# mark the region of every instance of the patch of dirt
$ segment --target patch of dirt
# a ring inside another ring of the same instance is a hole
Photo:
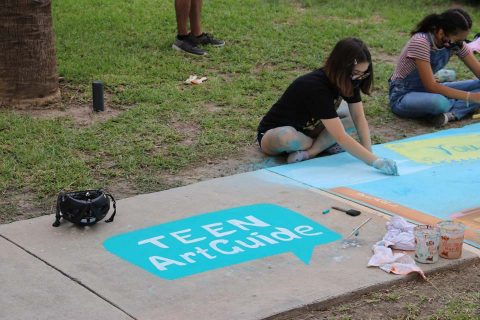
[[[109,185],[105,187],[106,191],[114,196],[116,200],[120,200],[120,199],[132,197],[137,195],[142,194],[142,191],[138,189],[137,187],[130,182],[123,179],[116,179],[118,180],[111,181]]]
[[[393,66],[397,64],[396,63],[398,58],[398,56],[389,54],[384,52],[375,50],[371,50],[373,59],[374,65],[377,64],[385,63]]]
[[[357,296],[344,297],[344,302],[332,306],[322,307],[305,307],[306,310],[299,310],[268,318],[268,320],[309,320],[332,319],[369,319],[373,320],[404,319],[480,319],[480,263],[476,263],[437,273],[427,276],[428,281],[420,280],[415,280],[392,286],[388,288]],[[456,313],[445,312],[446,308]],[[457,313],[463,312],[463,316]]]
[[[35,193],[29,190],[14,191],[12,190],[6,190],[1,193],[0,202],[0,224],[8,223],[21,220],[25,220],[47,214],[53,213],[53,205],[49,205],[46,203],[54,203],[53,201],[47,202],[40,201],[35,197]]]
[[[221,111],[223,108],[215,103],[211,102],[208,102],[204,104],[204,106],[208,112],[215,113]]]
[[[304,14],[306,11],[307,10],[305,1],[296,0],[291,2],[294,8],[298,14]]]
[[[226,84],[227,83],[233,82],[236,76],[234,73],[218,73],[217,76],[218,77],[223,80]],[[213,74],[215,73],[214,71]]]
[[[165,181],[172,185],[186,185],[198,182],[226,176],[230,176],[236,174],[253,171],[278,165],[285,163],[285,159],[278,157],[269,157],[260,152],[258,145],[254,144],[244,148],[238,157],[230,158],[226,158],[218,160],[207,160],[205,165],[185,170],[174,175],[164,176]]]
[[[190,123],[177,121],[173,121],[172,125],[175,130],[184,137],[184,139],[181,144],[185,146],[189,146],[194,144],[197,140],[197,136],[198,137],[201,130],[200,125],[199,125],[195,123]]]
[[[462,120],[449,123],[444,128],[435,128],[431,126],[424,120],[414,120],[401,118],[393,115],[394,119],[383,122],[379,121],[369,121],[369,125],[372,137],[373,138],[378,138],[379,141],[372,141],[375,143],[384,143],[420,135],[434,132],[439,130],[443,130],[453,128],[459,128],[475,122],[474,120],[467,118]]]
[[[253,66],[250,73],[253,74],[259,74],[264,72],[269,73],[279,70],[278,69],[275,63],[269,62],[260,62],[262,63],[258,63]]]
[[[115,105],[112,101],[112,95],[106,92],[104,94],[104,102],[105,110],[102,112],[97,112],[93,111],[91,96],[91,93],[83,92],[79,89],[64,82],[60,82],[61,100],[58,102],[47,106],[15,108],[14,111],[19,114],[26,115],[36,118],[41,119],[70,118],[79,127],[87,127],[93,124],[104,122],[119,115],[124,108],[117,107],[113,108],[111,106]]]

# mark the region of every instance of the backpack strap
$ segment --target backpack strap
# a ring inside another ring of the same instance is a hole
[[[114,211],[110,217],[110,218],[104,221],[107,223],[109,223],[114,221],[114,219],[116,212],[116,202],[114,198],[111,194],[107,193],[105,193],[105,196],[107,196],[111,198],[113,205]]]
[[[57,199],[56,208],[56,214],[54,223],[51,225],[54,227],[59,227],[60,225],[61,214],[60,209],[60,202],[63,197],[64,193],[62,192],[58,195]]]

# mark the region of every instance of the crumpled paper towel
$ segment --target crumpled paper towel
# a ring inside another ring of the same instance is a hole
[[[386,223],[387,232],[383,238],[384,241],[387,242],[387,247],[392,247],[393,249],[406,250],[415,250],[415,240],[413,232],[415,225],[398,216],[393,216],[390,221]]]
[[[387,272],[398,274],[408,274],[412,272],[416,272],[420,274],[425,280],[427,278],[421,268],[416,265],[414,259],[405,253],[393,253],[392,249],[388,247],[388,242],[383,241],[379,241],[372,247],[374,254],[370,259],[367,266],[370,267],[372,266],[377,267]]]
[[[188,84],[200,84],[208,79],[207,77],[199,77],[196,75],[190,75],[188,79],[183,83]]]

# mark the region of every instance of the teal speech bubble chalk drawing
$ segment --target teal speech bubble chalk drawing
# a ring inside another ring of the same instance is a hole
[[[172,280],[207,271],[291,251],[307,265],[310,260],[315,246],[335,241],[341,238],[339,234],[298,213],[283,207],[271,204],[256,204],[207,213],[111,237],[104,242],[104,246],[108,251],[137,266],[165,279]]]

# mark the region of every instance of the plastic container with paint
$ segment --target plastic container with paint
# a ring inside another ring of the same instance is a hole
[[[457,259],[461,257],[463,245],[464,237],[465,225],[459,222],[451,221],[444,221],[437,224],[439,225],[441,239],[440,242],[440,256],[447,259]]]
[[[440,231],[438,226],[426,225],[421,225],[414,228],[414,232],[416,248],[415,253],[415,259],[417,262],[429,264],[437,262],[439,258],[440,235]]]
[[[451,82],[456,80],[456,73],[454,70],[448,69],[442,69],[435,73],[435,77],[436,76],[438,82],[442,83],[443,82]]]

